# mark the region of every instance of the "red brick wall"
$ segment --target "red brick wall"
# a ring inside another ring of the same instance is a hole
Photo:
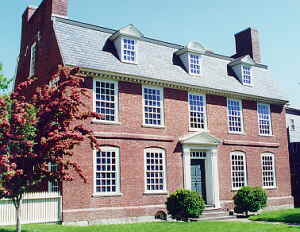
[[[22,22],[21,44],[20,49],[19,61],[17,74],[16,79],[16,84],[20,83],[29,77],[30,62],[31,54],[31,47],[34,42],[38,43],[37,44],[36,75],[35,76],[39,77],[37,84],[38,85],[42,83],[48,82],[51,74],[57,70],[58,65],[63,63],[55,36],[53,28],[53,23],[51,19],[52,14],[56,12],[58,14],[58,9],[65,9],[63,8],[56,8],[52,5],[58,4],[62,4],[63,1],[59,0],[44,0],[38,9],[34,9],[30,7],[26,9],[23,15]],[[38,32],[40,32],[40,41],[38,41]]]
[[[115,132],[172,136],[176,138],[174,142],[169,142],[126,139],[101,139],[102,145],[112,145],[120,147],[121,177],[121,188],[122,196],[106,197],[92,197],[93,187],[93,181],[92,152],[87,143],[76,149],[76,158],[80,163],[89,179],[89,184],[82,184],[81,180],[77,179],[72,183],[64,183],[64,197],[63,206],[64,210],[86,208],[139,206],[146,205],[163,205],[167,195],[144,195],[144,149],[150,146],[159,147],[166,149],[167,188],[170,193],[183,186],[183,177],[182,154],[181,146],[178,142],[178,138],[189,133],[188,127],[188,112],[187,91],[164,88],[165,128],[142,128],[143,113],[142,108],[142,85],[119,81],[119,113],[121,125],[88,124],[97,132]],[[279,148],[249,146],[219,145],[218,158],[220,190],[220,201],[230,201],[235,193],[231,190],[230,157],[229,153],[236,150],[246,152],[248,184],[254,186],[261,185],[261,152],[273,152],[275,157],[277,188],[273,190],[268,190],[269,197],[279,197],[290,196],[290,179],[286,132],[285,127],[285,116],[281,106],[271,105],[273,136],[267,137],[258,135],[258,121],[255,101],[243,100],[243,113],[245,134],[241,135],[228,134],[226,97],[207,95],[207,106],[208,128],[211,134],[221,139],[240,140],[246,140],[260,142],[280,143]],[[149,211],[153,215],[160,208],[142,209],[127,209],[118,211],[120,217],[149,215]],[[91,215],[91,220],[101,212],[74,212],[64,213],[65,220],[86,220],[87,214]],[[291,204],[291,199],[280,199],[283,205]],[[86,82],[88,88],[92,88],[92,81],[89,77]],[[230,203],[223,206],[232,207]],[[276,200],[269,203],[275,205]]]

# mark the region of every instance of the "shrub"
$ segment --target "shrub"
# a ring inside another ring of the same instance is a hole
[[[237,213],[246,213],[246,216],[248,216],[248,212],[255,212],[265,207],[266,207],[267,201],[267,195],[265,191],[265,190],[260,187],[255,187],[245,186],[238,190],[238,191],[234,197],[233,199],[234,201],[235,206],[234,211]]]
[[[166,203],[166,207],[168,212],[174,219],[187,221],[186,220],[189,218],[194,218],[199,217],[202,213],[205,207],[205,205],[204,201],[201,196],[196,192],[188,190],[180,189],[170,195],[167,199]]]

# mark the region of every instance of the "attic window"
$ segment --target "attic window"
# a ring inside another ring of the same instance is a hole
[[[199,55],[189,54],[189,70],[190,74],[199,75],[200,73],[200,57]]]
[[[136,41],[132,39],[124,38],[122,40],[122,58],[124,62],[135,63],[136,61]]]
[[[250,66],[247,66],[243,65],[242,68],[242,83],[246,85],[252,85],[251,76],[251,70]]]

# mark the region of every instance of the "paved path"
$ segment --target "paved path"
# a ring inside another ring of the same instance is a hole
[[[280,224],[292,226],[300,226],[300,224],[294,223],[289,223],[279,222],[275,222],[259,221],[253,221],[246,218],[230,218],[232,219],[217,220],[220,221],[226,221],[224,222],[228,221],[235,222],[233,221],[240,222],[252,223],[267,224]]]

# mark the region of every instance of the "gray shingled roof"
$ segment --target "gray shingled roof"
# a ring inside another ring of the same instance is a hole
[[[138,59],[138,64],[127,64],[120,61],[114,53],[112,48],[107,45],[108,38],[116,31],[56,17],[54,21],[54,28],[63,59],[65,65],[70,65],[102,71],[109,71],[122,74],[132,75],[154,79],[173,82],[180,84],[203,87],[213,89],[229,91],[231,92],[279,100],[286,100],[286,98],[281,92],[272,78],[271,79],[270,71],[260,65],[253,67],[254,86],[252,87],[242,85],[237,78],[228,75],[227,66],[233,59],[219,55],[213,55],[203,56],[202,77],[197,77],[189,75],[181,65],[175,65],[173,59],[174,52],[183,47],[183,46],[159,42],[146,38],[139,42]]]

